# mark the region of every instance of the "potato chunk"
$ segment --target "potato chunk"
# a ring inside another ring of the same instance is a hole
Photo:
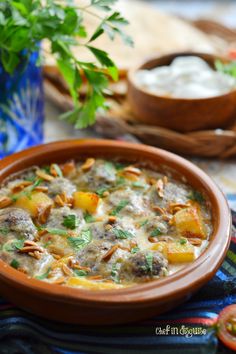
[[[161,253],[165,256],[166,259],[167,257],[167,242],[160,241],[154,244],[153,245],[151,248],[152,250],[157,251]]]
[[[174,220],[177,231],[179,235],[186,237],[195,237],[203,239],[205,239],[207,235],[206,234],[206,229],[203,222],[201,215],[200,210],[194,207],[190,207],[181,210],[177,212],[174,216]]]
[[[182,244],[178,242],[172,242],[167,244],[167,258],[170,263],[181,263],[192,262],[195,258],[194,252],[194,248],[191,244],[187,243],[186,244]]]
[[[100,199],[97,194],[93,193],[85,192],[78,191],[73,194],[74,198],[74,207],[76,208],[80,208],[90,213],[94,213],[96,210],[98,206]]]
[[[42,192],[32,192],[30,196],[25,195],[23,194],[19,196],[15,203],[15,206],[23,209],[28,211],[32,217],[36,217],[39,211],[50,205],[54,204],[53,203],[52,199]]]

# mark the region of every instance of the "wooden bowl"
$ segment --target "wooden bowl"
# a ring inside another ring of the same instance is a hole
[[[137,68],[129,72],[128,77],[128,100],[131,108],[137,120],[148,124],[167,128],[182,132],[206,129],[223,128],[235,121],[236,115],[236,89],[230,92],[219,96],[208,98],[189,99],[159,96],[151,93],[140,87],[135,83],[134,76],[136,71],[142,69],[151,69],[159,66],[170,65],[173,60],[179,56],[187,56],[192,55],[197,56],[205,60],[210,66],[214,67],[214,63],[216,59],[220,59],[226,63],[226,59],[220,58],[210,54],[184,52],[182,53],[175,53],[156,58],[150,59]]]
[[[38,146],[10,156],[0,161],[0,182],[10,175],[35,164],[44,165],[53,162],[62,163],[69,159],[83,159],[88,156],[101,157],[112,159],[118,156],[121,160],[130,162],[141,161],[153,167],[173,170],[176,175],[184,176],[191,185],[204,193],[208,196],[212,206],[213,224],[213,232],[209,246],[196,261],[188,265],[183,269],[168,277],[125,289],[97,291],[92,291],[51,284],[31,278],[0,260],[0,293],[18,306],[40,316],[50,319],[64,322],[94,325],[99,324],[112,324],[129,322],[146,318],[166,311],[176,306],[187,299],[213,276],[223,261],[230,242],[230,233],[231,221],[230,212],[225,198],[222,193],[210,178],[204,172],[194,165],[181,157],[159,149],[139,144],[135,144],[105,140],[71,140]]]

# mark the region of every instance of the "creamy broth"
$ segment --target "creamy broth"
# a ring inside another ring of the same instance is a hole
[[[51,283],[95,290],[122,288],[162,278],[174,273],[195,260],[208,245],[212,229],[210,204],[206,197],[187,184],[174,179],[168,174],[164,174],[136,164],[132,165],[98,159],[90,158],[85,161],[77,163],[70,161],[62,165],[53,164],[41,167],[35,166],[12,177],[3,183],[0,190],[0,258],[16,269],[34,278]]]

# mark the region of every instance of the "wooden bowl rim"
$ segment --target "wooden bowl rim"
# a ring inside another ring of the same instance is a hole
[[[132,154],[132,159],[136,155],[145,159],[158,158],[168,166],[182,173],[184,171],[194,180],[198,181],[205,190],[211,201],[212,205],[212,211],[215,216],[216,223],[212,239],[207,249],[203,252],[199,258],[176,273],[164,279],[156,280],[147,283],[134,286],[130,288],[110,290],[93,291],[51,284],[31,278],[24,274],[16,270],[6,263],[0,260],[0,279],[14,287],[29,292],[38,298],[50,298],[59,303],[67,302],[73,304],[77,303],[98,306],[102,305],[108,308],[112,306],[121,307],[134,307],[157,302],[168,298],[173,300],[177,296],[183,295],[189,290],[193,289],[202,285],[212,277],[223,261],[230,243],[231,216],[226,199],[223,194],[210,177],[195,165],[183,158],[172,153],[146,145],[118,141],[106,140],[83,139],[79,140],[74,140],[60,141],[37,146],[12,155],[0,161],[0,179],[10,174],[11,169],[18,171],[23,169],[16,170],[18,165],[24,163],[27,167],[27,162],[33,158],[39,165],[41,160],[50,153],[50,157],[55,152],[59,150],[62,154],[66,150],[73,150],[73,153],[79,155],[79,151],[85,151],[92,148],[95,150],[101,151],[95,156],[102,156],[101,150],[107,155],[106,153],[126,159],[126,154]]]
[[[146,96],[147,98],[151,98],[159,100],[161,99],[166,101],[183,102],[194,102],[199,103],[211,101],[219,99],[223,99],[229,96],[236,94],[236,88],[227,92],[223,94],[211,97],[195,98],[186,98],[170,97],[162,96],[155,94],[140,86],[136,84],[134,77],[135,73],[139,70],[142,69],[147,65],[153,61],[157,61],[158,60],[171,58],[172,61],[176,58],[180,56],[197,56],[201,58],[205,56],[211,57],[213,61],[213,59],[219,59],[226,62],[232,62],[228,58],[216,55],[210,53],[198,52],[191,52],[186,51],[182,52],[176,52],[167,54],[160,56],[152,56],[147,58],[134,68],[129,70],[127,76],[128,84],[128,90],[132,89],[132,88]],[[158,67],[158,65],[154,67]]]

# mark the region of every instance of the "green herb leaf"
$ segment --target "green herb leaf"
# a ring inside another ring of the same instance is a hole
[[[84,214],[84,218],[86,222],[86,223],[90,223],[95,222],[96,219],[88,212],[85,212]]]
[[[63,177],[63,174],[58,164],[52,164],[52,166],[55,170],[57,174],[59,177]]]
[[[146,259],[148,272],[149,270],[152,274],[153,268],[153,254],[152,252],[148,252],[145,257]]]
[[[133,247],[131,250],[131,254],[134,254],[140,251],[140,248],[138,247]]]
[[[68,231],[60,229],[54,228],[45,228],[46,231],[50,234],[64,236],[68,236]],[[42,229],[44,229],[43,227]]]
[[[189,196],[189,199],[195,201],[196,201],[200,204],[203,204],[205,201],[205,199],[203,195],[198,191],[194,190],[194,192],[193,190]]]
[[[96,195],[97,193],[99,197],[103,197],[104,192],[106,192],[108,190],[106,186],[103,186],[99,187],[96,191]]]
[[[51,267],[49,267],[47,271],[41,275],[37,276],[35,276],[36,279],[41,280],[46,279],[48,276],[51,270]]]
[[[117,206],[110,214],[110,215],[115,216],[120,213],[121,210],[126,207],[129,203],[129,201],[127,200],[122,200]]]
[[[77,251],[78,251],[83,248],[91,242],[92,238],[92,233],[90,229],[86,229],[88,230],[83,230],[80,235],[80,237],[68,237],[68,242],[72,248],[73,248]]]
[[[132,183],[132,186],[135,188],[145,188],[145,184],[137,181],[137,182]]]
[[[73,272],[76,276],[81,277],[87,276],[88,274],[88,272],[84,270],[81,270],[75,269]]]
[[[148,219],[146,219],[144,220],[140,222],[139,223],[140,228],[141,227],[145,226],[148,222]]]
[[[151,237],[155,237],[161,235],[162,233],[159,228],[155,228],[151,233],[150,235]]]
[[[20,263],[15,259],[13,259],[10,264],[13,268],[18,269],[20,265]]]
[[[118,270],[117,265],[115,262],[113,265],[112,263],[111,276],[112,280],[116,283],[120,283],[119,274]]]
[[[120,239],[129,239],[134,237],[134,236],[131,232],[120,229],[114,229],[113,231],[117,238]]]
[[[187,243],[187,239],[183,238],[182,237],[179,241],[180,244],[183,245]]]
[[[10,229],[7,227],[1,227],[0,230],[0,234],[4,235],[5,236],[9,233]]]
[[[79,224],[79,220],[76,215],[72,214],[69,215],[65,216],[64,215],[64,220],[62,224],[63,226],[67,227],[67,228],[72,230],[76,229],[76,226],[77,228]]]
[[[7,243],[3,245],[3,250],[9,252],[13,252],[13,251],[22,249],[24,245],[24,240],[13,240],[11,243],[7,242]]]

